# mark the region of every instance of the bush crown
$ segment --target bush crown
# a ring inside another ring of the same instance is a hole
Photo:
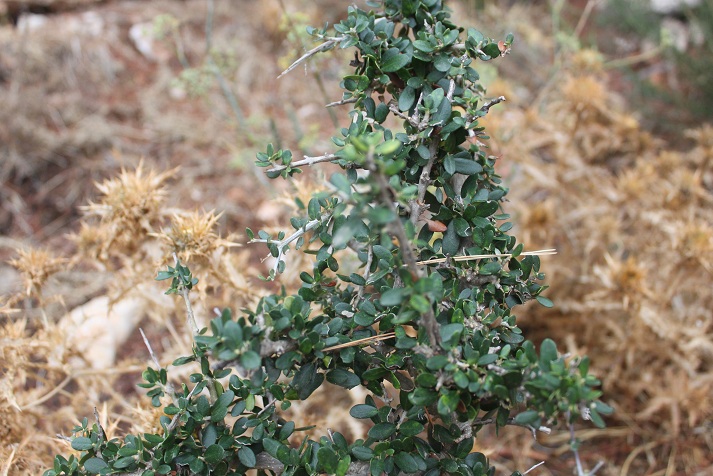
[[[489,475],[495,472],[483,454],[472,452],[475,435],[486,425],[519,425],[535,431],[563,416],[571,423],[580,415],[601,427],[610,408],[599,401],[598,380],[588,374],[588,358],[564,359],[551,339],[543,341],[539,353],[517,326],[512,308],[534,299],[549,307],[553,304],[544,296],[539,256],[527,253],[508,232],[512,225],[500,208],[507,192],[483,143],[487,138],[478,122],[501,97],[487,102],[473,63],[505,55],[514,40],[494,41],[476,30],[457,27],[440,0],[387,0],[368,3],[380,11],[349,7],[348,18],[335,26],[333,36],[324,29],[309,32],[322,43],[304,57],[335,47],[356,49],[352,73],[342,79],[344,94],[339,106],[351,105],[350,123],[334,141],[336,153],[294,162],[291,152],[268,147],[256,160],[271,178],[293,176],[305,165],[329,161],[343,168],[329,178],[329,190],[313,197],[290,222],[295,232],[275,235],[247,230],[251,241],[265,243],[276,261],[269,277],[274,280],[286,268],[285,257],[290,248],[308,247],[315,258],[312,272],[301,272],[302,286],[295,295],[284,292],[266,297],[236,318],[228,308],[194,336],[193,354],[173,361],[173,367],[195,362],[201,368],[175,389],[169,381],[169,368],[146,369],[142,384],[155,406],[163,408],[162,431],[107,441],[100,426],[85,420],[73,430],[72,446],[81,457],[57,457],[45,476],[101,474],[241,474],[252,468],[284,474],[438,474]],[[293,446],[298,429],[279,415],[295,400],[306,400],[326,381],[345,388],[364,387],[372,394],[348,411],[351,417],[373,422],[366,439],[350,443],[338,432]],[[170,293],[181,294],[189,304],[188,291],[197,281],[180,262],[157,278],[172,279]]]

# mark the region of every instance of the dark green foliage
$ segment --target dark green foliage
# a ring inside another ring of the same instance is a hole
[[[196,336],[193,355],[175,360],[174,366],[197,362],[202,369],[170,396],[173,402],[164,407],[163,432],[106,441],[97,425],[75,427],[73,446],[83,454],[80,461],[58,458],[47,476],[123,473],[150,475],[186,470],[194,474],[239,474],[254,467],[290,474],[398,473],[488,475],[495,471],[482,454],[471,452],[475,435],[485,425],[517,424],[533,429],[554,423],[559,416],[586,416],[599,426],[610,409],[599,401],[598,381],[587,373],[588,361],[561,357],[553,341],[545,340],[538,355],[532,343],[524,339],[511,309],[534,298],[547,306],[538,256],[520,256],[524,248],[508,233],[507,215],[499,209],[506,191],[482,142],[486,138],[478,122],[496,102],[485,102],[473,63],[498,57],[511,46],[512,37],[499,44],[473,29],[464,31],[452,23],[440,0],[385,0],[381,12],[367,12],[350,6],[348,18],[336,26],[336,38],[314,29],[317,38],[357,50],[353,72],[343,79],[343,102],[353,104],[350,123],[334,141],[338,151],[330,158],[344,169],[330,178],[332,188],[303,206],[304,215],[292,218],[293,235],[248,232],[252,241],[265,242],[278,263],[271,277],[285,268],[281,258],[292,243],[298,248],[310,239],[315,258],[313,271],[300,275],[303,284],[297,295],[278,294],[263,298],[257,306],[236,319],[227,309]],[[378,406],[372,397],[348,410],[352,417],[374,422],[365,439],[350,444],[338,433],[294,447],[287,442],[296,425],[277,416],[294,399],[306,399],[326,381],[347,388],[363,385],[384,403]],[[257,160],[271,177],[288,177],[299,171],[290,153],[269,147]],[[167,392],[167,369],[146,369],[143,385],[157,407]],[[181,266],[159,274],[159,279],[173,278],[172,290],[195,285],[189,271]],[[335,253],[348,249],[355,253],[362,269],[347,269]],[[486,254],[494,257],[459,262],[448,257]],[[393,131],[384,125],[388,116],[395,116],[403,126]],[[358,345],[340,346],[361,339],[371,340],[371,352]],[[422,264],[418,261],[447,257],[439,264]],[[388,395],[387,381],[399,394]]]

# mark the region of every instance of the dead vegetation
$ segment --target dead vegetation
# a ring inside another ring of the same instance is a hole
[[[142,326],[162,361],[169,362],[188,346],[175,303],[152,281],[156,270],[176,253],[200,279],[197,314],[207,320],[214,305],[241,308],[264,293],[261,283],[247,277],[265,273],[262,248],[238,247],[244,226],[284,228],[285,207],[248,167],[259,141],[283,142],[324,153],[333,125],[321,106],[328,101],[303,88],[307,77],[297,74],[275,83],[276,63],[298,39],[278,0],[260,3],[237,15],[227,5],[217,9],[213,43],[228,61],[224,65],[248,128],[244,130],[214,80],[199,98],[191,98],[175,79],[186,71],[176,54],[180,47],[194,71],[204,71],[204,1],[182,2],[153,1],[144,9],[127,2],[108,2],[97,11],[102,35],[91,36],[95,18],[86,12],[48,20],[67,27],[20,31],[9,25],[0,27],[0,144],[0,229],[0,257],[9,261],[0,298],[0,474],[40,474],[55,453],[68,453],[68,444],[54,437],[97,409],[105,429],[115,435],[155,428],[159,416],[134,387],[149,357],[136,328]],[[710,285],[713,264],[713,128],[705,125],[682,134],[685,146],[675,148],[645,131],[622,97],[612,91],[612,78],[598,53],[577,48],[560,58],[562,67],[539,83],[513,65],[491,81],[490,95],[509,98],[487,121],[494,153],[501,155],[501,170],[511,188],[509,208],[516,224],[515,233],[529,249],[557,248],[559,255],[542,259],[555,309],[532,308],[519,312],[526,331],[535,338],[549,336],[568,344],[568,352],[590,355],[595,372],[604,380],[605,401],[617,409],[606,430],[581,429],[577,436],[586,443],[580,452],[590,466],[605,459],[603,474],[707,474],[713,467],[713,411],[709,400],[713,392],[713,290]],[[570,435],[557,434],[534,441],[521,436],[479,441],[479,448],[505,468],[522,470],[547,459],[539,474],[565,474],[571,463],[560,459]],[[128,34],[133,25],[151,28],[159,14],[176,19],[181,41],[168,34],[160,41],[147,34],[153,56],[140,51]],[[320,400],[310,400],[311,407],[293,409],[297,419],[357,436],[360,428],[345,428],[344,414],[321,415]],[[552,44],[542,11],[517,45],[526,56],[528,40]],[[536,7],[516,7],[503,21],[516,26]],[[285,1],[290,9],[310,8],[307,18],[318,17],[312,2]],[[339,77],[331,58],[322,62],[324,80]],[[318,180],[300,189],[280,192],[291,198],[319,184]],[[258,61],[252,51],[269,52],[274,61]],[[343,5],[325,12],[333,21]],[[295,15],[291,22],[320,24]],[[488,10],[477,21],[496,17]],[[244,163],[243,172],[229,166]],[[339,98],[335,88],[326,96]]]

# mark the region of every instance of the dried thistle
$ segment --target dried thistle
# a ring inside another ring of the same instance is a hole
[[[143,238],[153,231],[156,221],[161,217],[162,209],[167,193],[165,182],[174,175],[176,169],[160,173],[150,169],[145,172],[142,160],[134,171],[123,169],[118,177],[109,179],[95,185],[102,195],[99,200],[81,208],[87,216],[97,216],[100,220],[99,233],[107,238],[97,255],[106,260],[110,250],[114,253],[121,251],[132,251]],[[82,241],[86,241],[87,230],[84,229]]]
[[[187,213],[176,213],[171,218],[171,223],[169,228],[162,229],[160,233],[150,234],[156,237],[167,247],[165,255],[170,256],[175,252],[181,261],[188,262],[208,263],[219,249],[224,248],[239,247],[239,244],[229,240],[223,239],[216,232],[217,223],[223,213],[215,214],[215,211],[204,212],[195,211]]]
[[[569,69],[575,74],[592,75],[600,75],[603,71],[604,56],[599,51],[592,49],[582,49],[574,52],[574,53],[570,59]]]
[[[27,297],[33,297],[40,298],[42,288],[51,275],[60,270],[67,261],[65,258],[55,257],[49,250],[35,249],[28,249],[24,250],[18,250],[18,257],[9,261],[9,264],[17,269],[21,273],[24,284],[25,293]]]
[[[563,97],[566,104],[578,113],[587,112],[599,112],[604,104],[606,104],[608,97],[602,79],[592,75],[587,75],[578,77],[569,77],[565,79],[562,88]]]

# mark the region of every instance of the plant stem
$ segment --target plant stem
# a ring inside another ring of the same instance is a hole
[[[372,152],[367,158],[367,164],[379,187],[381,197],[383,204],[389,208],[395,218],[391,223],[393,231],[399,243],[403,259],[413,278],[417,280],[420,275],[420,270],[417,264],[416,258],[412,248],[410,240],[408,240],[404,226],[399,217],[398,211],[389,192],[391,188],[385,176],[378,168],[374,162]],[[439,327],[432,308],[430,305],[428,311],[421,316],[420,320],[424,328],[429,339],[430,343],[433,348],[440,348],[440,342]]]

